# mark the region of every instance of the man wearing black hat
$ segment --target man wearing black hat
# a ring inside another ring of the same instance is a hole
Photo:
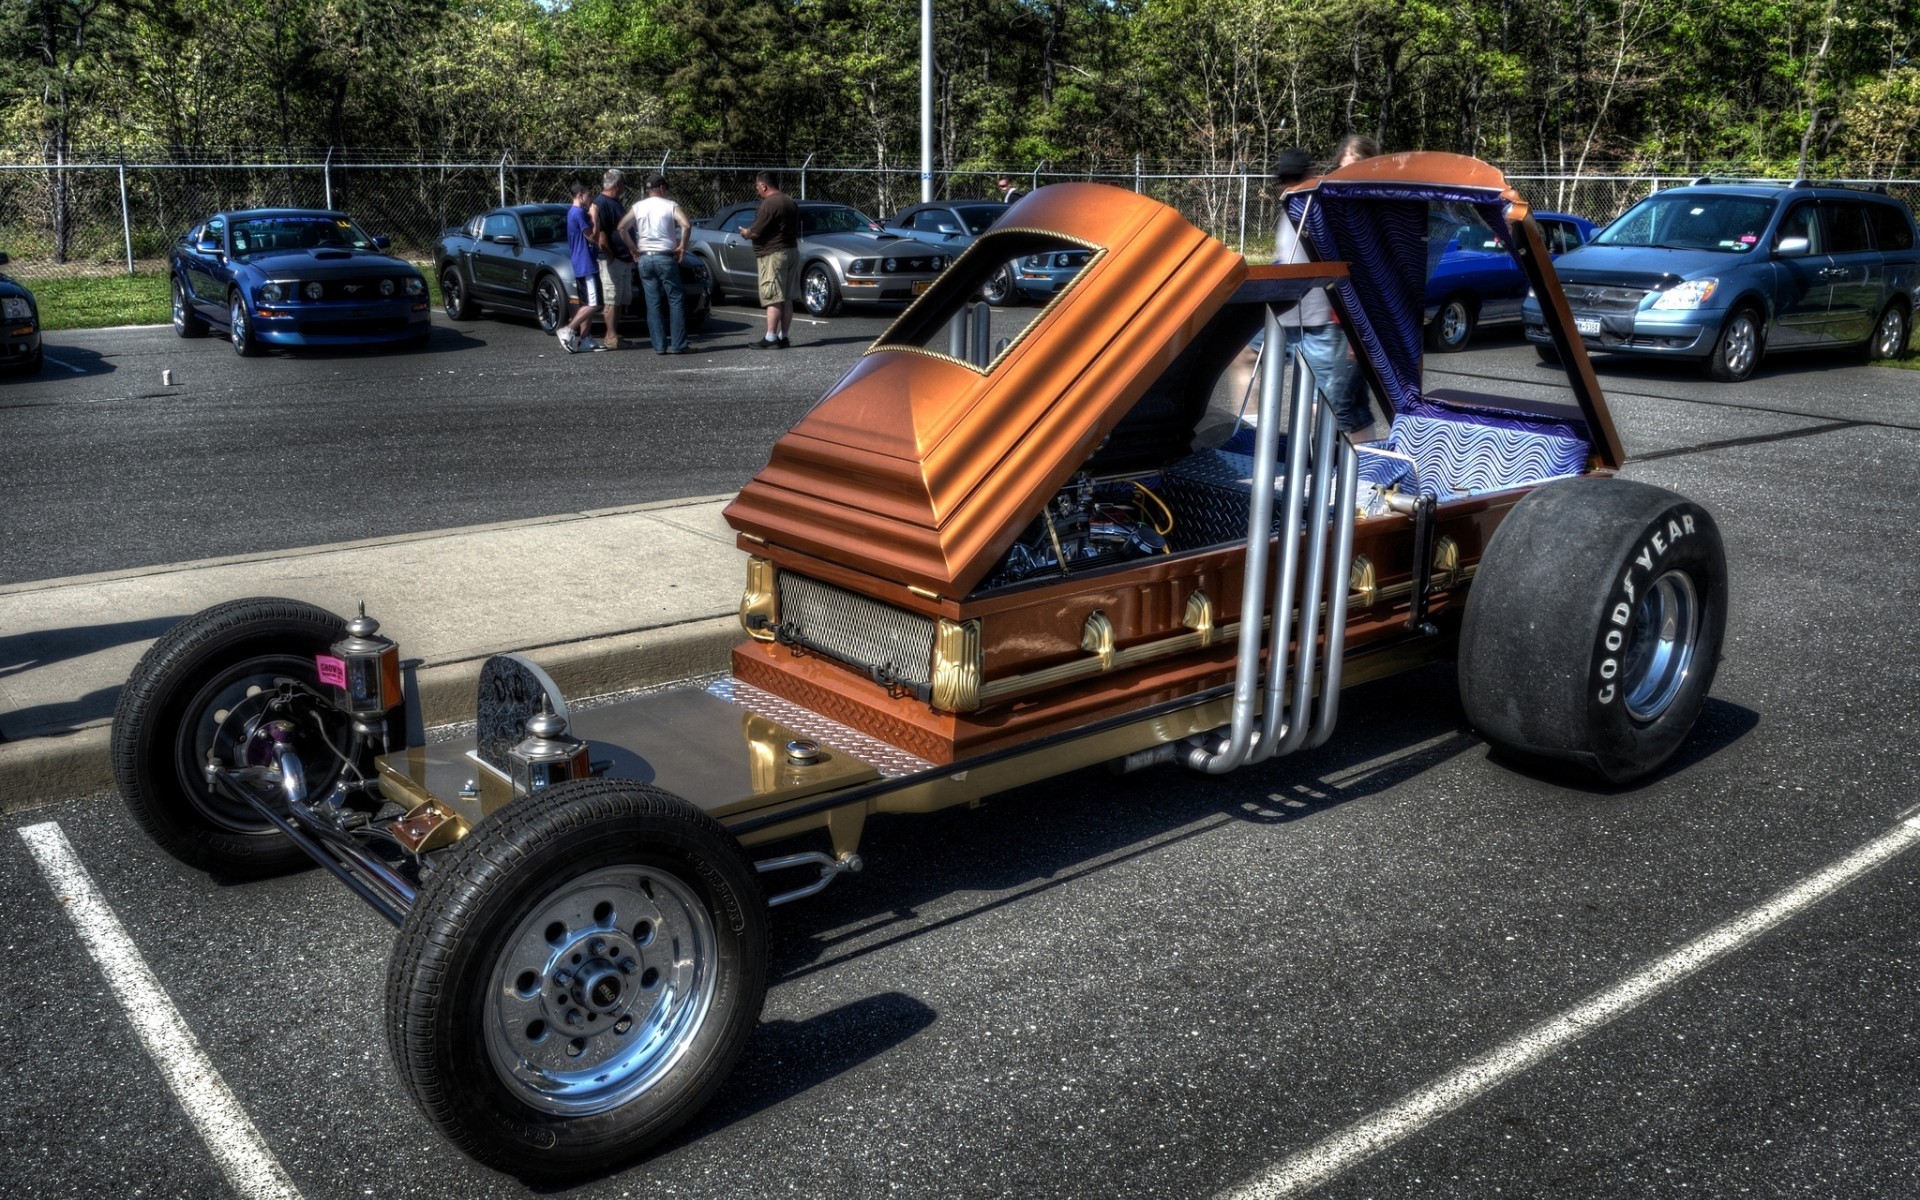
[[[636,203],[621,221],[620,232],[636,259],[647,312],[649,338],[656,354],[682,354],[688,351],[685,328],[684,295],[679,272],[692,224],[678,204],[665,196],[667,181],[658,173],[651,174],[643,181],[647,197]]]

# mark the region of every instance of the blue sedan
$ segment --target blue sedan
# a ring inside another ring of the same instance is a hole
[[[1477,223],[1449,224],[1438,212],[1429,236],[1446,247],[1428,281],[1426,296],[1426,339],[1429,350],[1444,354],[1464,349],[1477,329],[1483,326],[1520,323],[1528,287],[1524,274],[1499,233]],[[1593,237],[1597,227],[1586,219],[1568,214],[1539,212],[1533,215],[1554,258],[1584,244]]]
[[[424,344],[430,335],[430,305],[424,276],[407,262],[387,255],[388,239],[369,236],[339,211],[300,209],[263,209],[214,214],[178,238],[170,257],[172,321],[180,337],[204,336],[210,326],[224,328],[237,354],[252,357],[265,346],[330,346],[393,343]]]

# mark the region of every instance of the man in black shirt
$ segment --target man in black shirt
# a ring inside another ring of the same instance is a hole
[[[591,207],[592,239],[600,251],[601,290],[605,333],[602,343],[607,349],[618,349],[620,344],[617,326],[617,311],[630,303],[634,261],[618,230],[625,212],[621,199],[625,189],[624,173],[615,167],[603,174],[603,190],[594,199]]]
[[[796,203],[780,189],[777,175],[765,171],[757,173],[754,187],[761,200],[752,224],[737,230],[753,242],[758,270],[760,302],[766,307],[766,334],[756,345],[757,349],[788,348],[794,297],[799,287],[798,253],[799,213]]]

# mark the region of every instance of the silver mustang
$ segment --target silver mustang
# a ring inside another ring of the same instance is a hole
[[[905,302],[922,293],[954,257],[955,251],[890,232],[858,210],[843,204],[799,201],[801,235],[798,247],[802,274],[802,305],[812,316],[831,316],[848,303]],[[726,208],[714,217],[696,223],[690,247],[708,267],[716,302],[722,292],[757,303],[758,279],[753,246],[738,230],[752,224],[758,204],[746,203]]]

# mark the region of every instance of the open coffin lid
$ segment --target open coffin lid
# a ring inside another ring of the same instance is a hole
[[[1343,275],[1338,264],[1255,267],[1153,199],[1102,184],[1060,184],[1038,190],[1016,204],[910,307],[823,399],[774,445],[769,462],[744,488],[724,516],[751,543],[772,543],[936,597],[963,598],[984,579],[1046,502],[1105,445],[1105,457],[1128,453],[1128,444],[1156,441],[1149,458],[1184,455],[1205,401],[1198,389],[1167,384],[1225,364],[1259,325],[1259,301],[1284,304]],[[948,353],[943,333],[993,271],[1021,256],[1063,246],[1092,252],[1076,278],[981,368]],[[1238,299],[1228,319],[1213,319]]]
[[[1331,287],[1341,320],[1372,384],[1398,415],[1395,434],[1419,438],[1422,424],[1473,425],[1525,435],[1557,425],[1567,430],[1566,442],[1583,446],[1592,467],[1619,468],[1624,452],[1555,274],[1549,250],[1527,206],[1496,168],[1471,157],[1441,152],[1411,152],[1373,157],[1296,186],[1288,192],[1288,211],[1316,259],[1344,261],[1349,276]],[[1423,329],[1427,281],[1441,248],[1427,243],[1428,214],[1432,205],[1457,205],[1472,210],[1490,229],[1506,231],[1504,242],[1538,297],[1571,384],[1577,412],[1568,406],[1423,389]]]

